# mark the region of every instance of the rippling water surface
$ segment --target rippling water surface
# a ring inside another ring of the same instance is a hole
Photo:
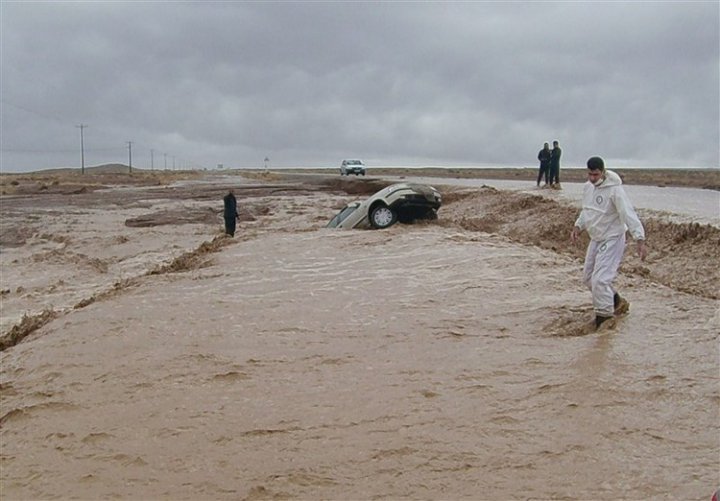
[[[719,420],[718,334],[720,323],[717,301],[679,292],[635,276],[620,276],[617,285],[631,303],[631,312],[611,330],[589,334],[590,296],[580,282],[580,266],[576,259],[532,246],[522,246],[496,235],[431,224],[397,225],[386,231],[333,231],[316,227],[340,200],[318,197],[316,204],[282,198],[267,221],[243,223],[236,239],[201,267],[184,272],[146,276],[115,294],[61,316],[21,343],[2,352],[2,487],[4,499],[76,498],[171,499],[707,499],[718,486]],[[158,242],[174,238],[166,227],[141,232],[153,262]],[[125,244],[139,246],[132,231],[117,226],[115,258]],[[196,239],[209,238],[202,229],[192,226]],[[190,233],[172,245],[189,245]]]

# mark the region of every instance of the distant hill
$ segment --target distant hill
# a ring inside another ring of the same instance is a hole
[[[116,163],[112,164],[105,164],[92,167],[88,168],[86,166],[86,171],[91,171],[89,172],[103,174],[126,173],[130,171],[128,165]],[[143,170],[133,166],[132,171],[139,171]]]
[[[96,166],[86,167],[84,172],[94,174],[113,174],[128,173],[129,169],[128,165],[117,163],[112,163],[110,164],[104,164]],[[78,173],[82,170],[79,168],[55,168],[51,169],[44,169],[40,171],[35,171],[31,173],[54,174],[61,174]],[[140,169],[133,166],[132,171],[145,171],[145,169]]]

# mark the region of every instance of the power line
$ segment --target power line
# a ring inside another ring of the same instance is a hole
[[[75,153],[78,149],[26,149],[4,148],[0,148],[0,151],[10,153]],[[108,147],[104,148],[85,148],[85,152],[92,152],[115,151],[123,151],[126,149],[123,147]]]
[[[8,105],[15,108],[23,111],[27,113],[33,114],[45,119],[51,120],[63,123],[65,123],[68,121],[58,117],[42,113],[32,109],[9,102],[5,100],[0,100],[3,105]]]
[[[76,152],[78,150],[72,149],[55,149],[33,148],[4,148],[0,143],[0,152],[5,153],[32,154],[67,154]],[[84,143],[84,130],[89,125],[81,123],[75,127],[80,129],[81,167],[81,171],[84,175],[85,167],[85,152],[117,152],[121,150],[121,147],[107,147],[85,148]],[[35,115],[44,119],[66,124],[68,120],[64,119],[17,104],[9,102],[4,99],[0,99],[1,106],[9,106],[30,114]],[[188,162],[192,167],[202,168],[202,163],[189,161],[180,158],[179,169],[186,169]],[[132,142],[127,142],[129,161],[129,168],[132,173]],[[156,149],[150,149],[150,168],[154,171],[154,158]],[[172,170],[178,169],[177,157],[172,155]],[[164,169],[167,170],[168,166],[167,158],[170,153],[163,153]]]

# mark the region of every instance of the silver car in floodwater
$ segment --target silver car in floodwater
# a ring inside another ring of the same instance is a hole
[[[412,183],[399,183],[385,187],[364,201],[358,201],[347,205],[328,223],[327,227],[348,229],[353,228],[371,227],[377,229],[387,228],[396,222],[409,223],[416,219],[435,219],[442,202],[441,194],[431,186]]]

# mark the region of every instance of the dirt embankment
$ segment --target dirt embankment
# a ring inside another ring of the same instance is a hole
[[[642,185],[666,187],[683,187],[720,190],[720,169],[611,169],[619,174],[625,184]],[[530,183],[535,183],[538,172],[536,168],[523,168],[521,169],[420,169],[419,173],[412,169],[386,169],[378,169],[384,175],[395,175],[467,178],[494,179],[528,181]],[[585,182],[587,178],[587,170],[575,168],[561,169],[561,182]],[[372,174],[377,175],[374,169]]]
[[[501,191],[488,186],[478,190],[455,190],[446,187],[439,224],[459,227],[466,230],[499,234],[524,245],[531,245],[570,255],[580,260],[584,259],[588,238],[584,233],[581,244],[575,245],[570,242],[569,235],[578,213],[578,209],[538,195]],[[649,254],[645,262],[640,261],[630,239],[620,272],[637,275],[683,292],[713,299],[720,299],[720,272],[717,264],[720,260],[720,229],[709,225],[683,224],[646,217],[643,221],[646,231]]]
[[[136,170],[132,172],[87,172],[83,174],[78,171],[54,171],[22,174],[0,174],[0,195],[59,194],[68,195],[78,195],[113,186],[160,186],[181,180],[196,179],[205,175],[199,171],[144,171]]]

